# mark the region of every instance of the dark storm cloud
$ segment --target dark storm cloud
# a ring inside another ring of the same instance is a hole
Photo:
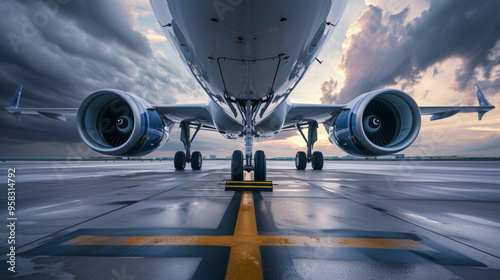
[[[4,38],[0,42],[0,52],[2,79],[1,87],[3,95],[21,82],[25,84],[26,96],[31,90],[33,96],[40,97],[44,96],[42,100],[31,99],[32,105],[50,104],[54,106],[76,106],[82,98],[82,94],[103,86],[108,87],[114,86],[124,89],[131,87],[133,81],[129,78],[137,66],[146,63],[152,52],[147,39],[132,28],[130,15],[115,1],[100,1],[55,0],[51,1],[7,1],[2,3],[2,24],[0,28],[0,35]]]
[[[85,97],[92,92],[102,88],[115,88],[131,92],[151,102],[162,103],[176,103],[175,95],[184,91],[193,91],[191,85],[183,86],[183,77],[169,64],[169,59],[153,53],[148,39],[133,27],[133,17],[123,4],[116,0],[99,1],[95,0],[67,0],[13,1],[0,1],[0,107],[6,107],[20,82],[24,84],[23,94],[20,107],[54,107],[77,108]],[[24,121],[20,123],[2,109],[0,113],[0,143],[59,142],[71,143],[80,141],[75,126],[74,119],[69,119],[67,124],[33,117],[23,117]],[[7,152],[0,149],[0,157]]]
[[[79,1],[65,0],[71,2],[66,9],[62,9],[62,13],[65,18],[74,22],[77,26],[88,34],[103,42],[113,42],[117,45],[122,45],[142,55],[151,53],[151,49],[148,43],[142,34],[132,29],[130,24],[133,20],[131,14],[117,1],[102,1],[97,0],[91,1]]]
[[[456,73],[454,86],[459,91],[469,88],[477,79],[477,70],[482,70],[486,80],[481,82],[484,86],[500,88],[500,81],[491,76],[491,69],[500,63],[500,1],[494,0],[477,1],[455,0],[431,0],[429,8],[419,17],[405,24],[408,8],[398,14],[386,15],[379,7],[369,6],[355,24],[362,31],[347,38],[349,46],[344,53],[338,68],[346,72],[345,86],[337,93],[323,90],[322,103],[347,102],[362,93],[401,82],[403,87],[410,86],[419,81],[423,72],[438,63],[450,58],[459,58],[462,62],[461,67]]]

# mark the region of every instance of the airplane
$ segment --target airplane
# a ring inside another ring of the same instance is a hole
[[[309,162],[314,170],[323,169],[323,153],[313,150],[319,125],[322,124],[328,133],[330,142],[349,154],[365,157],[389,155],[402,151],[413,143],[419,133],[422,115],[431,115],[431,121],[447,118],[459,113],[477,112],[479,121],[485,113],[494,109],[476,84],[476,90],[479,106],[419,106],[410,95],[398,89],[381,89],[362,94],[347,104],[331,105],[290,103],[289,96],[316,60],[321,50],[333,33],[347,5],[348,0],[317,0],[313,1],[285,0],[268,1],[220,0],[207,1],[197,0],[150,0],[153,11],[165,35],[188,69],[210,98],[206,104],[152,105],[133,94],[115,89],[103,89],[90,94],[78,108],[19,108],[22,85],[18,89],[6,110],[21,120],[21,115],[32,114],[51,119],[65,121],[67,116],[76,115],[77,128],[84,143],[97,152],[112,156],[139,157],[153,152],[167,142],[171,130],[178,124],[181,130],[181,139],[185,150],[176,152],[174,159],[175,170],[183,170],[189,162],[193,171],[202,168],[202,154],[198,151],[191,152],[191,146],[199,130],[215,131],[228,139],[244,142],[245,151],[233,151],[231,162],[231,181],[242,181],[244,172],[254,172],[254,181],[266,181],[266,159],[264,151],[259,150],[253,153],[253,142],[272,140],[280,131],[298,129],[307,144],[307,152],[296,152],[295,163],[297,169],[305,169]],[[308,129],[307,135],[302,131]]]

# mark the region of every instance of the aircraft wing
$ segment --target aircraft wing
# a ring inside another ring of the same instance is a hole
[[[189,124],[200,124],[201,128],[213,130],[215,129],[212,118],[207,109],[207,104],[187,104],[185,105],[167,105],[155,106],[149,109],[151,110],[155,110],[171,123],[176,123],[185,122]],[[45,118],[61,121],[66,121],[66,116],[76,116],[79,108],[19,108],[19,104],[23,86],[21,83],[16,91],[10,104],[4,109],[8,112],[16,116],[20,122],[22,115],[38,115]]]
[[[74,116],[77,114],[78,108],[19,108],[19,104],[21,96],[23,85],[21,84],[16,91],[9,106],[5,108],[6,111],[16,116],[20,122],[22,115],[38,115],[45,118],[62,121],[66,121],[66,116]]]
[[[296,128],[297,123],[298,124],[310,123],[315,121],[318,123],[328,123],[336,118],[339,113],[343,110],[347,110],[346,105],[303,104],[293,103],[291,110],[288,112],[283,129],[289,129]],[[438,120],[450,117],[458,113],[465,113],[478,112],[478,118],[480,121],[485,113],[495,108],[486,98],[476,83],[476,94],[479,102],[479,106],[421,106],[419,107],[421,115],[431,115],[430,121]]]
[[[283,128],[284,129],[296,128],[296,124],[309,123],[315,121],[319,123],[326,123],[335,119],[340,112],[345,108],[345,105],[336,105],[314,104],[305,104],[293,103],[291,108],[287,114]]]
[[[160,115],[164,116],[164,118],[173,123],[179,123],[184,122],[192,124],[200,124],[202,129],[215,130],[214,122],[207,108],[209,106],[206,104],[183,104],[181,105],[166,105],[154,106],[151,110],[156,110]]]
[[[484,95],[476,83],[476,94],[479,102],[479,106],[423,106],[419,107],[420,109],[421,115],[431,115],[430,121],[438,120],[450,117],[458,113],[463,113],[478,112],[478,120],[481,120],[483,115],[487,112],[494,109],[496,107],[489,103],[489,102]]]

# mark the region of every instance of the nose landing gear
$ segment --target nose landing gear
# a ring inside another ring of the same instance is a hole
[[[260,150],[256,151],[254,155],[252,155],[254,133],[255,131],[253,122],[252,101],[247,99],[245,108],[245,125],[242,132],[245,140],[245,158],[242,151],[237,150],[233,152],[231,162],[231,181],[226,182],[226,190],[263,190],[272,191],[272,182],[266,180],[266,157],[264,152]],[[253,171],[254,176],[253,181],[244,181],[244,171],[251,173]]]

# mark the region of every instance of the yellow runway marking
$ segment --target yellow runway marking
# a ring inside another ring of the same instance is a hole
[[[239,237],[233,236],[95,236],[83,235],[62,243],[62,245],[103,245],[108,246],[112,245],[129,246],[226,246],[228,247],[237,244],[241,244],[255,246],[295,246],[318,247],[357,248],[399,249],[433,250],[432,249],[412,239],[361,238],[321,237],[287,236],[254,236],[244,235]]]
[[[266,186],[250,185],[227,185],[227,187],[234,188],[272,188],[272,186]]]
[[[189,191],[225,191],[225,189],[223,188],[205,188],[207,189],[199,188],[188,188],[184,190]]]
[[[226,181],[227,184],[232,184],[239,183],[244,184],[246,183],[251,185],[256,184],[271,184],[271,181]]]
[[[253,196],[253,192],[249,191],[244,191],[243,193],[234,233],[233,238],[235,242],[231,248],[228,266],[226,273],[226,279],[263,279],[262,261],[259,246],[245,241],[246,238],[250,238],[258,236]]]
[[[230,236],[100,236],[82,235],[61,244],[64,245],[93,245],[116,246],[220,246],[231,247],[229,261],[226,273],[226,279],[263,279],[262,261],[260,251],[260,246],[290,246],[323,247],[366,248],[393,249],[432,250],[432,249],[412,239],[359,238],[327,237],[283,236],[264,236],[258,235],[253,195],[252,191],[244,191],[242,197],[235,227],[234,235]]]
[[[186,191],[225,191],[225,189],[223,188],[217,189],[219,188],[205,188],[207,189],[199,188],[187,188]],[[272,191],[277,192],[308,192],[311,190],[305,189],[275,189]]]

